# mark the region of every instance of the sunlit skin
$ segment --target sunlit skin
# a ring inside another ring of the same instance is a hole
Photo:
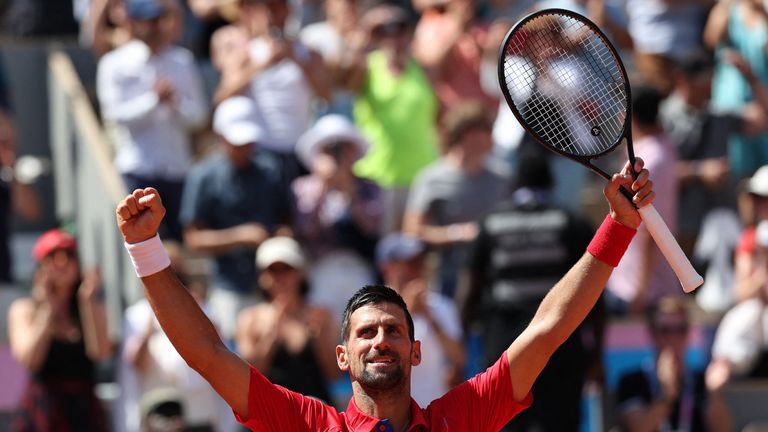
[[[340,369],[350,373],[355,396],[355,401],[360,407],[374,404],[372,398],[404,398],[409,402],[411,369],[420,363],[420,342],[410,340],[405,314],[399,306],[391,303],[368,304],[353,312],[350,317],[350,332],[346,341],[336,347],[337,362]]]

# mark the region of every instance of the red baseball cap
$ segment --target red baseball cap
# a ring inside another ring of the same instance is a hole
[[[46,257],[56,250],[62,249],[71,251],[75,251],[77,247],[75,237],[59,228],[55,228],[45,232],[37,240],[32,250],[32,255],[37,262],[41,262]]]

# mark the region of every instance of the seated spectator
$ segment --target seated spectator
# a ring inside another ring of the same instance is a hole
[[[768,272],[758,257],[759,248],[757,243],[756,228],[760,221],[768,220],[768,165],[758,169],[750,179],[745,182],[746,195],[742,205],[745,212],[746,225],[739,238],[735,253],[734,264],[734,295],[737,303],[757,296],[768,282]]]
[[[426,260],[427,245],[415,237],[399,233],[391,233],[380,241],[376,249],[376,260],[385,284],[395,290],[403,297],[413,318],[415,340],[420,340],[422,349],[421,363],[413,369],[411,386],[413,399],[422,407],[427,406],[463,380],[462,372],[465,361],[461,327],[458,312],[452,300],[431,289],[427,275]]]
[[[194,59],[189,50],[171,45],[174,35],[173,20],[168,8],[162,0],[127,0],[128,27],[132,36],[131,41],[103,56],[98,64],[97,91],[104,119],[113,129],[116,148],[115,166],[122,176],[128,190],[152,186],[163,193],[168,214],[164,228],[169,239],[181,241],[182,230],[178,218],[184,179],[192,163],[190,133],[204,125],[208,115],[208,108],[204,96],[202,82]]]
[[[297,143],[297,153],[303,164],[310,169],[310,174],[297,178],[291,186],[296,199],[295,234],[309,255],[310,261],[308,272],[312,302],[330,308],[336,317],[340,317],[346,305],[343,299],[347,299],[362,286],[375,282],[375,273],[372,267],[373,249],[378,239],[382,209],[380,190],[374,183],[356,176],[353,171],[353,165],[368,150],[368,143],[349,119],[337,114],[323,116]]]
[[[75,238],[58,228],[44,233],[33,246],[33,257],[38,264],[31,296],[18,299],[12,303],[8,315],[8,323],[11,351],[15,359],[28,370],[31,377],[18,409],[11,423],[11,431],[52,431],[75,430],[104,431],[108,430],[104,411],[94,392],[96,364],[109,358],[112,352],[112,345],[107,334],[106,308],[98,299],[101,283],[98,272],[94,270],[82,276]]]
[[[191,431],[200,432],[200,429],[187,427],[184,421],[184,414],[187,410],[183,403],[182,396],[176,389],[170,388],[159,388],[145,394],[141,400],[141,417],[142,421],[141,432],[174,432]]]
[[[750,298],[743,300],[727,312],[719,324],[712,349],[712,361],[707,371],[707,384],[717,390],[729,382],[742,378],[768,378],[768,307],[768,285],[764,282],[756,293]],[[756,246],[755,261],[756,271],[762,273],[764,279],[768,269],[768,220],[763,220],[757,225],[755,237]]]
[[[443,123],[446,152],[442,157],[419,173],[410,191],[402,230],[416,236],[430,246],[439,250],[440,260],[438,272],[440,292],[450,297],[454,296],[459,270],[466,260],[467,245],[476,238],[478,231],[477,222],[510,192],[509,174],[504,166],[496,160],[488,157],[492,147],[490,113],[482,103],[466,102],[456,106],[444,116]]]
[[[256,250],[263,241],[290,226],[293,203],[292,195],[284,181],[283,170],[274,155],[260,147],[263,132],[255,119],[256,109],[252,99],[240,96],[223,101],[214,112],[213,128],[219,139],[220,150],[203,160],[190,171],[185,184],[180,219],[184,229],[184,243],[189,250],[209,256],[215,261],[210,276],[210,305],[214,315],[220,319],[220,331],[225,341],[231,341],[234,336],[237,313],[258,300],[255,287],[257,276],[254,258]]]
[[[651,338],[655,354],[653,361],[645,364],[638,370],[628,372],[621,377],[617,392],[617,407],[622,427],[629,432],[658,430],[729,431],[730,415],[722,395],[715,389],[707,390],[702,371],[693,371],[686,365],[685,356],[690,325],[686,308],[681,297],[664,297],[652,306],[646,316],[646,326]]]
[[[272,382],[293,391],[318,398],[327,403],[331,403],[328,383],[339,376],[334,350],[340,331],[335,319],[328,309],[309,305],[305,300],[308,288],[304,276],[306,261],[298,242],[288,237],[274,237],[262,243],[257,252],[256,262],[260,271],[259,282],[267,301],[243,310],[238,317],[236,343],[238,353],[261,372]]]

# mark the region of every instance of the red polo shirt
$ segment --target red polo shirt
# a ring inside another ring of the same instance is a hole
[[[427,408],[422,408],[411,398],[411,424],[408,432],[441,431],[497,431],[518,413],[531,405],[532,397],[530,392],[522,403],[517,403],[513,397],[511,377],[505,351],[497,362],[485,371],[454,388],[440,398],[431,402]],[[245,419],[236,415],[238,421],[255,431],[270,431],[313,432],[317,431],[336,432],[372,432],[380,419],[369,416],[358,410],[353,397],[344,413],[317,400],[286,389],[270,382],[252,366],[249,386],[249,418]]]

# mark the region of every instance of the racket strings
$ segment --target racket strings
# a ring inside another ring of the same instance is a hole
[[[623,75],[611,51],[597,33],[588,26],[575,18],[553,14],[540,16],[525,23],[509,38],[505,49],[504,70],[505,84],[517,111],[528,128],[549,145],[567,153],[580,156],[594,156],[607,151],[619,142],[627,114],[627,97]]]

